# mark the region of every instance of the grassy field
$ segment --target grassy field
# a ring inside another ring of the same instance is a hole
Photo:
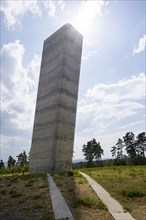
[[[54,220],[53,212],[49,193],[49,189],[46,174],[40,174],[36,175],[28,174],[22,175],[18,174],[1,175],[0,179],[1,181],[0,189],[1,209],[1,220],[34,220]],[[128,167],[108,167],[88,169],[83,169],[80,171],[87,173],[99,183],[116,199],[122,204],[124,208],[130,212],[136,220],[146,220],[146,166],[134,166]],[[76,220],[113,220],[106,207],[96,195],[84,177],[79,174],[79,171],[74,170],[69,172],[54,174],[53,177],[65,198]]]
[[[23,175],[18,174],[14,174],[12,175],[1,175],[0,179],[1,185],[0,183],[1,216],[0,220],[7,220],[5,219],[14,220],[52,220],[54,219],[49,192],[48,184],[47,180],[47,176],[42,174],[36,175],[27,174]]]
[[[119,166],[116,167],[107,167],[90,169],[86,169],[82,170],[103,186],[110,194],[122,204],[125,210],[129,211],[136,220],[146,220],[146,166],[123,166],[125,167]]]

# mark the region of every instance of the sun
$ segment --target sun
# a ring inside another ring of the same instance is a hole
[[[98,0],[100,1],[87,1],[82,3],[77,11],[77,13],[74,17],[73,21],[72,22],[73,26],[83,35],[88,32],[88,33],[92,30],[92,26],[93,22],[94,19],[97,15],[102,16],[102,11],[103,3],[105,2]]]

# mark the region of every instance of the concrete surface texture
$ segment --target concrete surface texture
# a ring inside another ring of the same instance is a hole
[[[88,181],[91,186],[100,199],[101,199],[106,206],[107,206],[108,210],[111,214],[115,220],[136,220],[129,214],[131,213],[125,212],[125,211],[121,205],[113,198],[111,196],[103,187],[90,177],[87,174],[80,172]]]
[[[56,185],[52,177],[48,174],[48,179],[50,191],[51,200],[53,208],[55,219],[56,220],[66,219],[70,220],[74,220],[74,218],[66,202],[59,189]]]
[[[61,171],[70,169],[72,164],[72,160],[74,136],[76,113],[79,80],[83,37],[70,24],[66,24],[44,41],[40,74],[35,116],[30,154],[30,172],[46,172]]]

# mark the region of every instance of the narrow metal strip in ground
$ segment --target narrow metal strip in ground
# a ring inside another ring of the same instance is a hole
[[[124,211],[123,207],[113,198],[111,196],[103,187],[90,177],[86,174],[81,172],[79,173],[82,174],[88,181],[91,186],[98,196],[103,202],[106,206],[107,206],[108,210],[111,214],[115,220],[135,220],[130,214],[130,213]]]
[[[75,220],[66,202],[59,189],[56,185],[52,177],[48,174],[48,179],[50,190],[50,194],[53,208],[55,219],[56,220],[66,219],[71,220]]]

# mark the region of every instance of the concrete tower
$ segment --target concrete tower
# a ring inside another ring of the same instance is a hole
[[[44,41],[39,83],[34,124],[32,142],[30,154],[30,172],[46,172],[61,171],[71,169],[72,161],[73,148],[75,125],[78,90],[81,58],[83,37],[69,24],[66,24]]]

